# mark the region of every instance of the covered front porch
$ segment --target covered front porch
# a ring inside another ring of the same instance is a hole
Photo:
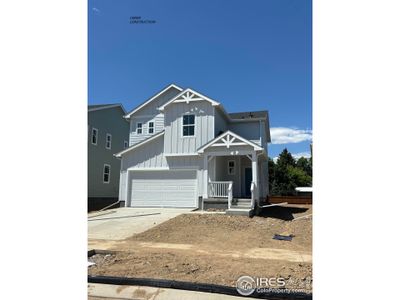
[[[204,164],[203,171],[203,192],[202,196],[203,200],[203,209],[205,204],[211,203],[216,204],[226,204],[227,212],[242,210],[249,212],[253,210],[260,199],[266,195],[266,180],[267,164],[266,153],[264,148],[233,133],[228,131],[215,139],[198,151],[203,155]]]

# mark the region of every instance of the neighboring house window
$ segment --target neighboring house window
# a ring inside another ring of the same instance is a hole
[[[110,134],[106,134],[106,149],[111,149],[112,137],[112,135]]]
[[[124,141],[124,149],[128,148],[128,141]]]
[[[194,136],[195,128],[195,115],[184,115],[183,118],[183,136]]]
[[[94,128],[92,128],[92,132],[91,141],[93,145],[97,145],[98,133],[98,129]]]
[[[154,132],[154,122],[149,122],[148,125],[148,132],[149,134],[153,134]]]
[[[228,162],[228,175],[235,175],[235,161],[231,160],[229,161]]]
[[[103,183],[109,183],[110,181],[110,165],[104,164],[103,173]]]
[[[142,123],[137,123],[137,127],[136,132],[138,134],[142,134]]]

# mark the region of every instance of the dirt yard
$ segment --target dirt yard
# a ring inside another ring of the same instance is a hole
[[[97,264],[89,268],[89,275],[103,275],[168,279],[235,286],[237,278],[243,275],[266,277],[285,277],[287,288],[308,289],[311,293],[312,277],[312,218],[308,217],[297,220],[292,219],[312,214],[312,205],[290,205],[290,206],[272,207],[264,209],[261,215],[251,218],[240,216],[228,216],[224,214],[184,214],[161,224],[149,230],[131,237],[115,244],[111,250],[117,250],[116,254],[106,256],[102,255],[96,255],[91,259]],[[292,241],[283,241],[271,239],[275,234],[294,235]]]

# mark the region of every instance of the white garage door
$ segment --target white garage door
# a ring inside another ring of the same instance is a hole
[[[179,171],[169,171],[148,171],[132,172],[131,199],[131,206],[136,207],[197,207],[197,184],[196,171],[189,170]]]

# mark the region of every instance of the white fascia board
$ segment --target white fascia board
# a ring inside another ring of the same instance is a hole
[[[173,157],[188,156],[197,156],[200,154],[196,153],[165,153],[164,156],[167,157]]]
[[[220,104],[220,103],[200,93],[189,88],[186,89],[174,97],[163,105],[158,108],[161,112],[162,111],[166,108],[165,107],[172,103],[177,99],[183,95],[188,92],[195,94],[199,96],[213,105],[211,106],[219,106]],[[196,101],[200,101],[198,100],[193,100]]]
[[[240,136],[228,130],[223,134],[215,138],[200,148],[198,149],[198,153],[203,153],[206,148],[213,146],[213,144],[217,142],[222,139],[229,134],[247,144],[253,147],[255,151],[260,150],[264,150],[262,147]]]
[[[139,106],[137,107],[129,113],[124,116],[124,118],[130,118],[130,116],[148,104],[165,92],[171,88],[174,88],[180,91],[184,90],[178,86],[174,84],[171,84],[158,93],[145,102]]]
[[[149,142],[163,135],[164,135],[165,131],[161,131],[161,132],[156,134],[151,137],[140,142],[122,151],[116,154],[113,155],[118,158],[119,158],[124,154],[132,150]]]

